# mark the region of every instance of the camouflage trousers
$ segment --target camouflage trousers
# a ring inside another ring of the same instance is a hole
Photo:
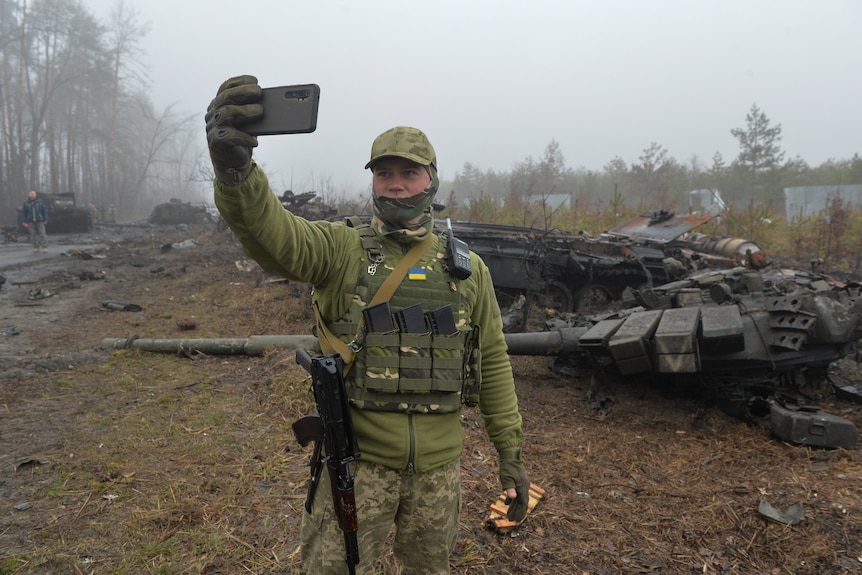
[[[387,538],[394,527],[392,549],[405,575],[436,575],[449,573],[449,557],[454,547],[458,526],[461,501],[460,460],[424,473],[404,473],[376,464],[359,460],[354,467],[358,528],[359,563],[355,573],[362,575],[372,575]],[[301,554],[303,571],[311,575],[334,575],[347,573],[344,536],[337,523],[332,502],[328,476],[325,469],[316,492],[311,514],[304,513],[301,529]]]

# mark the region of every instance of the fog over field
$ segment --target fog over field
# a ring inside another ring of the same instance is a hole
[[[151,0],[133,5],[141,21],[152,27],[143,42],[156,107],[175,103],[184,110],[203,113],[220,82],[233,74],[254,73],[263,85],[318,82],[322,90],[318,130],[312,135],[264,138],[257,155],[272,176],[285,182],[330,176],[333,186],[364,186],[368,180],[362,169],[373,137],[391,125],[410,124],[426,130],[437,148],[442,177],[451,177],[468,161],[484,170],[509,170],[514,162],[540,155],[551,140],[557,141],[569,167],[599,170],[616,155],[630,163],[654,141],[683,163],[696,156],[706,165],[717,151],[728,161],[738,154],[738,144],[729,131],[745,125],[745,116],[754,102],[783,132],[782,146],[789,158],[799,156],[813,166],[831,158],[845,159],[860,151],[862,83],[857,64],[862,52],[862,4],[856,0],[808,0],[590,1],[584,0],[395,2],[384,0],[299,2],[295,1]],[[107,19],[115,0],[84,0],[96,16]]]

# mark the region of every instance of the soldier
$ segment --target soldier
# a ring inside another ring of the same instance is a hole
[[[360,562],[356,573],[371,574],[393,523],[396,529],[392,548],[405,573],[449,574],[449,560],[458,530],[460,502],[460,457],[463,447],[462,404],[478,403],[490,438],[499,454],[499,478],[510,501],[509,518],[520,522],[527,512],[530,485],[521,456],[522,423],[498,305],[487,266],[471,251],[472,275],[462,280],[451,275],[445,259],[446,245],[433,233],[431,206],[439,184],[435,151],[424,133],[412,127],[395,127],[375,138],[366,168],[372,171],[373,215],[370,227],[303,219],[284,209],[252,155],[258,139],[241,131],[244,122],[261,117],[260,87],[253,76],[240,76],[223,83],[207,112],[207,138],[215,176],[215,202],[223,217],[240,240],[246,253],[265,267],[293,280],[313,283],[318,317],[318,337],[324,350],[331,335],[334,349],[356,339],[367,304],[409,249],[420,243],[421,256],[389,300],[395,311],[421,301],[427,308],[451,304],[458,327],[444,348],[429,336],[419,336],[407,351],[376,345],[370,332],[345,380],[361,456],[354,466]],[[337,527],[326,485],[319,485],[311,514],[304,513],[301,532],[301,555],[304,569],[311,574],[345,573],[344,536]],[[402,355],[448,355],[455,369],[419,372]]]
[[[23,203],[21,214],[21,221],[25,228],[29,230],[30,237],[34,247],[34,252],[39,252],[40,248],[42,252],[47,252],[47,244],[46,225],[48,222],[48,212],[44,203],[41,198],[37,198],[37,191],[31,190],[28,194],[28,199]]]

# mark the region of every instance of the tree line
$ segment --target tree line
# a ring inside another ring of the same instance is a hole
[[[528,158],[508,172],[481,171],[468,162],[451,180],[440,184],[447,213],[453,218],[481,222],[525,226],[541,231],[557,229],[597,234],[621,224],[643,212],[662,209],[686,214],[689,210],[689,191],[717,187],[726,205],[721,214],[698,232],[754,240],[775,259],[797,267],[816,261],[825,270],[839,270],[859,276],[862,271],[862,245],[852,240],[862,235],[862,207],[840,197],[823,197],[823,209],[812,215],[784,214],[783,188],[801,186],[862,185],[862,158],[857,152],[851,159],[827,161],[813,168],[800,158],[787,160],[780,145],[782,125],[773,123],[755,102],[745,117],[745,126],[729,130],[739,143],[739,154],[729,164],[717,153],[708,168],[696,157],[683,164],[668,155],[667,150],[653,141],[631,165],[617,156],[600,171],[567,168],[558,143],[552,140],[539,160]],[[560,204],[561,196],[569,201]]]
[[[183,195],[193,182],[200,154],[190,144],[197,135],[191,116],[183,117],[171,108],[156,110],[147,93],[147,75],[141,44],[150,27],[140,21],[137,11],[121,0],[114,5],[107,23],[99,21],[79,0],[0,0],[0,211],[3,225],[12,225],[29,189],[44,193],[74,193],[78,205],[115,206],[122,217],[144,216],[153,204]]]
[[[506,220],[506,213],[519,220],[506,223],[548,228],[561,215],[568,229],[590,229],[588,225],[581,226],[578,219],[604,218],[603,224],[613,223],[614,214],[652,209],[685,210],[689,207],[688,191],[717,187],[725,200],[740,210],[747,210],[750,202],[766,211],[781,214],[784,205],[783,188],[796,186],[862,184],[862,158],[857,152],[849,159],[827,161],[818,166],[811,166],[801,158],[786,159],[781,145],[782,129],[780,124],[774,124],[755,102],[745,116],[745,126],[729,130],[739,143],[739,154],[728,163],[719,152],[715,154],[708,165],[695,155],[683,163],[670,156],[667,149],[652,141],[633,163],[616,156],[600,170],[568,168],[558,142],[551,140],[540,159],[527,158],[508,172],[483,171],[468,163],[440,188],[448,193],[447,204],[454,215],[475,220]],[[561,195],[569,198],[569,209],[561,209],[556,203],[544,201]]]

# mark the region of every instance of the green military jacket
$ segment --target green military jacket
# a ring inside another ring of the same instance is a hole
[[[328,322],[344,317],[355,295],[357,279],[370,262],[357,230],[339,222],[309,221],[294,215],[284,208],[272,190],[263,171],[256,166],[243,184],[231,186],[215,181],[215,202],[220,212],[241,243],[245,253],[265,268],[294,281],[308,282],[313,284],[321,315]],[[502,330],[502,319],[487,266],[472,252],[473,274],[459,285],[468,294],[460,311],[472,325],[478,325],[482,383],[479,399],[479,407],[489,436],[497,450],[521,445],[522,429],[512,371]],[[450,413],[403,413],[360,409],[352,405],[351,413],[362,458],[398,470],[428,471],[457,459],[461,454],[464,435],[459,409]],[[383,251],[406,250],[405,246],[391,239],[379,237]],[[429,260],[438,256],[433,245],[422,259]]]

